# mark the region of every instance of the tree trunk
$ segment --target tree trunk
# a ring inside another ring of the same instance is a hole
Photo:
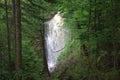
[[[10,33],[10,28],[9,24],[8,11],[8,5],[7,7],[8,3],[7,0],[5,0],[5,7],[6,17],[6,21],[7,33],[7,41],[8,53],[8,59],[9,69],[9,73],[10,75],[12,71],[11,62],[11,46]]]
[[[13,15],[12,13],[13,17],[13,22],[12,20],[13,24],[12,26],[14,27],[14,53],[16,53],[16,30],[15,17],[15,13],[16,15],[15,10],[15,0],[12,0],[12,5]]]
[[[12,21],[13,25],[12,23],[13,29],[13,37],[14,35],[13,39],[13,43],[14,41],[13,46],[13,52],[15,56],[16,50],[16,30],[15,17],[15,0],[12,0],[12,16],[13,14],[12,19],[13,17]],[[13,67],[14,66],[15,66],[16,61],[15,59]],[[12,69],[15,70],[15,67]]]
[[[15,45],[16,49],[15,51],[16,55],[16,74],[17,72],[16,80],[21,80],[20,71],[21,73],[22,59],[22,48],[21,35],[21,11],[20,4],[20,0],[15,0],[15,25],[16,31],[15,29],[16,38],[15,36],[16,40],[15,38],[16,42],[15,43],[16,47]]]

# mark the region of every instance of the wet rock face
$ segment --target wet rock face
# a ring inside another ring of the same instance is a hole
[[[47,58],[48,68],[50,72],[53,72],[56,66],[57,59],[59,55],[63,50],[65,46],[65,29],[63,27],[64,22],[62,16],[61,18],[59,11],[52,19],[46,22],[45,23],[46,26],[45,33],[46,49],[47,50],[46,53],[47,51],[46,55],[47,53]]]

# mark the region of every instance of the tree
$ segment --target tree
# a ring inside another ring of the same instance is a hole
[[[8,50],[8,59],[9,69],[9,73],[10,75],[12,71],[11,67],[12,69],[11,62],[11,46],[10,33],[10,28],[9,23],[8,10],[8,5],[6,4],[8,4],[7,0],[5,0],[5,8],[6,16],[6,20],[7,32],[7,38]]]
[[[15,29],[16,27],[15,34],[16,35],[15,39],[16,37],[15,41],[16,41],[15,45],[16,49],[15,47],[16,51],[15,49],[16,53],[15,51],[16,55],[16,74],[17,72],[16,80],[21,80],[21,76],[20,73],[22,69],[21,70],[22,66],[22,42],[21,38],[22,40],[21,36],[22,38],[21,31],[21,10],[20,6],[21,4],[21,0],[14,0],[15,2]]]

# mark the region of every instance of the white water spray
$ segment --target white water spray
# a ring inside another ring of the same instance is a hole
[[[46,53],[47,57],[48,68],[50,72],[53,72],[56,66],[57,59],[59,55],[63,50],[65,46],[65,29],[63,27],[64,21],[59,12],[52,18],[52,19],[46,22],[45,23],[46,26],[45,33],[46,49]]]

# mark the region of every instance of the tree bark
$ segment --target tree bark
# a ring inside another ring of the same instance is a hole
[[[7,33],[7,41],[8,53],[8,59],[9,69],[9,73],[10,75],[12,71],[11,62],[11,46],[10,33],[10,28],[9,24],[8,11],[8,5],[7,7],[8,3],[7,0],[5,0],[5,7],[6,17],[6,21]]]
[[[16,51],[15,49],[16,57],[16,74],[17,72],[16,80],[21,80],[20,71],[21,73],[22,59],[22,46],[21,37],[22,39],[21,30],[21,13],[20,2],[22,1],[18,0],[14,0],[15,2],[15,30],[16,28],[15,33],[16,37],[15,35],[16,40],[15,38],[16,42],[15,43]]]
[[[13,21],[14,33],[14,50],[16,47],[15,48],[16,39],[15,41],[16,37],[16,29],[15,25],[16,27],[15,22],[15,13],[16,15],[15,10],[15,0],[12,0],[12,7],[13,15],[12,13],[13,17]],[[16,52],[15,49],[14,52]]]

